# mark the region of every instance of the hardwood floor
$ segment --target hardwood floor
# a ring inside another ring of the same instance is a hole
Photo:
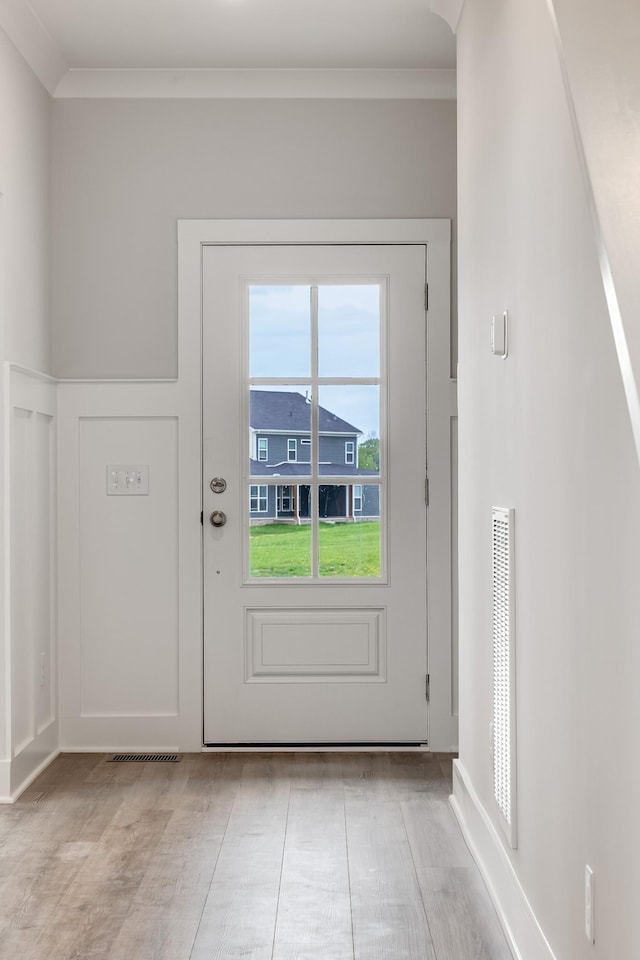
[[[512,960],[487,894],[447,803],[451,785],[450,758],[427,754],[290,754],[188,754],[178,763],[108,763],[108,755],[69,754],[60,756],[13,805],[0,807],[0,957],[21,960],[329,960]]]

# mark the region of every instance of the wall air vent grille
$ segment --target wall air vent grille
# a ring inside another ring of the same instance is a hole
[[[498,808],[501,825],[512,847],[516,847],[516,804],[515,799],[516,785],[515,700],[514,585],[514,513],[512,509],[494,507],[492,511],[493,634],[493,718],[492,727],[493,749],[493,773],[494,793]]]
[[[113,756],[108,762],[163,762],[165,763],[180,762],[180,756],[177,754],[127,754],[121,753]]]

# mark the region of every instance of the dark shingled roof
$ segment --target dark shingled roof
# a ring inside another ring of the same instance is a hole
[[[297,392],[252,390],[250,392],[250,425],[254,430],[265,431],[274,430],[292,432],[310,432],[311,407],[304,396]],[[347,433],[360,435],[362,431],[319,405],[319,433]]]

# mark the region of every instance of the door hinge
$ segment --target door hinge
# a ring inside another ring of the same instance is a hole
[[[200,522],[202,526],[203,524],[203,511],[201,511]]]
[[[429,504],[429,479],[425,477],[425,504],[428,508]]]
[[[425,296],[424,305],[425,311],[428,311],[429,307],[429,287],[428,283],[425,283]]]
[[[425,691],[426,701],[429,702],[430,700],[430,676],[428,673],[426,676]]]

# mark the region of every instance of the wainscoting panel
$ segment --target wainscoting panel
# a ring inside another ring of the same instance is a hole
[[[5,537],[4,594],[7,606],[3,623],[3,639],[10,671],[5,716],[8,720],[6,746],[0,759],[0,800],[11,800],[52,756],[57,749],[56,689],[57,677],[55,545],[56,531],[56,384],[49,377],[6,363],[3,372],[5,388],[4,454],[7,466],[4,494]]]
[[[451,563],[452,611],[452,709],[455,730],[454,743],[458,745],[459,690],[458,686],[459,666],[459,632],[458,609],[459,596],[458,583],[458,419],[457,415],[451,417],[451,439],[450,443],[451,459],[451,536],[452,552]]]
[[[198,416],[186,415],[184,393],[176,382],[63,382],[59,383],[60,431],[59,547],[61,747],[67,750],[196,750],[201,748],[201,681],[200,558],[201,544]]]
[[[11,433],[10,438],[11,460],[11,579],[10,608],[12,715],[12,755],[20,753],[34,738],[34,713],[33,708],[34,692],[34,640],[31,628],[30,607],[32,592],[29,580],[30,540],[29,506],[30,494],[30,439],[33,412],[14,407],[11,411]]]
[[[176,418],[80,418],[79,425],[80,511],[81,680],[81,716],[177,716],[178,710],[178,529],[177,469],[178,427]],[[147,495],[113,496],[108,494],[107,465],[138,465],[149,472],[149,491]]]
[[[33,456],[34,474],[31,507],[36,544],[31,553],[31,575],[33,587],[33,597],[31,606],[35,638],[50,638],[44,649],[35,647],[35,711],[36,733],[39,734],[55,720],[55,685],[57,674],[56,664],[55,623],[56,602],[55,591],[55,528],[56,500],[56,434],[54,417],[35,411],[32,429],[34,440]]]

